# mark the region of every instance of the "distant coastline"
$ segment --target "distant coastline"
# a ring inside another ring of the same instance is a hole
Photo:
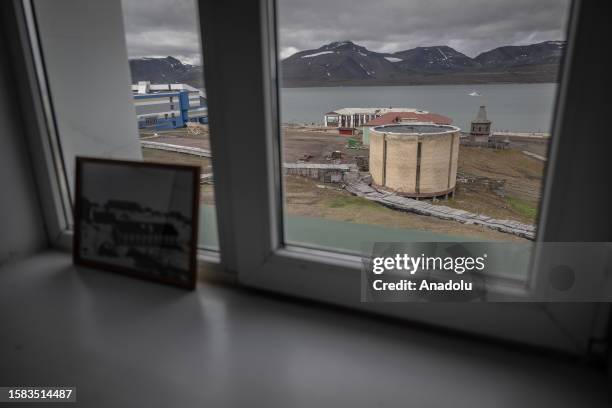
[[[364,82],[355,81],[339,82],[314,83],[294,84],[281,84],[280,89],[314,88],[352,87],[383,87],[406,86],[434,86],[457,85],[489,85],[502,84],[506,85],[517,84],[558,84],[558,81],[546,80],[541,81],[506,81],[484,82],[428,82],[400,83],[396,82],[392,83],[388,83],[372,81]]]
[[[502,84],[559,83],[559,65],[554,64],[544,67],[540,66],[538,71],[526,66],[524,71],[504,72],[481,72],[438,74],[427,74],[411,75],[394,79],[381,79],[371,78],[365,79],[331,80],[322,81],[307,79],[281,79],[281,88],[338,87],[336,86],[356,87],[379,86],[407,86],[430,85],[477,85]]]

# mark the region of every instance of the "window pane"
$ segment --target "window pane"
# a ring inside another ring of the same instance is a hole
[[[565,46],[565,32],[570,0],[471,1],[449,6],[448,0],[414,1],[383,0],[379,2],[347,0],[277,0],[278,16],[285,215],[285,239],[287,243],[332,248],[343,251],[359,251],[363,241],[461,241],[470,240],[527,241],[534,239],[561,61]]]
[[[178,0],[169,2],[136,0],[110,0],[103,2],[91,0],[35,0],[24,4],[39,84],[43,95],[43,105],[58,169],[66,178],[60,184],[67,215],[70,211],[74,188],[75,156],[81,156],[176,162],[202,165],[202,189],[200,227],[200,245],[210,248],[218,248],[208,139],[206,94],[204,89],[197,14],[195,0]]]
[[[126,159],[140,159],[141,155],[133,119],[133,109],[130,92],[127,87],[128,75],[122,26],[122,12],[119,0],[115,0],[102,3],[92,0],[60,0],[54,1],[36,0],[31,3],[23,2],[30,17],[28,21],[37,69],[37,75],[44,95],[45,109],[53,144],[57,146],[66,180],[69,191],[63,193],[68,197],[73,197],[74,183],[75,156],[93,156]]]
[[[211,157],[209,138],[207,103],[203,75],[203,66],[196,4],[195,0],[152,1],[144,0],[122,0],[127,45],[132,82],[133,100],[136,112],[142,156],[146,160],[195,165],[201,166],[200,245],[207,248],[218,249]]]

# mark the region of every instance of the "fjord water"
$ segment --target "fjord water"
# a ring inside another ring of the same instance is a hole
[[[480,105],[486,105],[489,118],[492,122],[492,129],[498,131],[529,132],[550,132],[551,128],[557,84],[551,83],[537,84],[432,85],[404,86],[331,87],[281,88],[281,119],[283,123],[315,123],[322,124],[324,113],[346,107],[410,107],[438,113],[452,118],[454,124],[464,130],[469,129],[469,122],[475,117]],[[474,91],[482,96],[469,96]]]

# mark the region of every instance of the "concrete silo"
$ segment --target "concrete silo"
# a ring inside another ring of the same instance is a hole
[[[435,197],[446,196],[454,192],[456,181],[460,129],[454,126],[429,124],[404,124],[380,126],[372,129],[370,135],[370,155],[369,166],[374,186],[380,189],[411,197]]]

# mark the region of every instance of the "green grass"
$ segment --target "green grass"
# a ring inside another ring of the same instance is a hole
[[[368,208],[377,208],[380,206],[376,203],[363,198],[352,196],[347,196],[345,197],[337,197],[333,198],[326,203],[328,207],[333,208],[355,207]]]
[[[507,202],[512,209],[531,220],[535,221],[537,213],[537,207],[524,200],[512,197],[506,197]]]

